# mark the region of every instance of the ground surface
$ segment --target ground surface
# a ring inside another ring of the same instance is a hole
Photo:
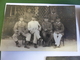
[[[17,48],[14,42],[11,38],[8,39],[2,39],[1,42],[1,48],[0,49],[3,51],[75,51],[76,53],[77,49],[77,41],[75,40],[69,40],[65,39],[65,44],[64,42],[65,45],[63,47],[62,43],[60,48],[54,48],[54,46],[48,47],[37,46],[39,47],[37,48],[32,47],[34,46],[30,46],[29,45],[30,49],[24,48],[23,44],[20,48],[18,46]]]

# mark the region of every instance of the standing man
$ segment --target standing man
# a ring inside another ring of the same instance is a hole
[[[17,47],[20,47],[18,36],[21,35],[26,36],[26,35],[29,36],[28,38],[30,38],[30,37],[29,34],[27,35],[28,34],[24,32],[28,32],[26,30],[26,24],[21,16],[18,22],[17,21],[14,27],[14,31],[13,38],[15,42]],[[26,46],[26,43],[24,47],[28,48],[30,48]],[[26,40],[30,41],[28,39]]]
[[[42,24],[42,32],[44,43],[45,46],[49,46],[47,45],[51,42],[52,36],[52,25],[48,20],[48,18],[45,18]],[[47,37],[48,37],[48,38],[47,39]]]
[[[60,18],[57,18],[56,21],[55,20],[53,27],[54,25],[54,31],[53,35],[55,42],[55,46],[60,47],[60,43],[61,39],[64,34],[64,25],[60,22]]]
[[[34,35],[33,44],[34,42],[34,47],[37,48],[37,40],[40,40],[41,38],[40,33],[41,27],[38,21],[37,22],[35,17],[32,17],[32,19],[28,24],[28,29],[30,33]]]
[[[25,10],[23,17],[24,15],[24,18],[25,22],[29,22],[34,14],[32,13],[30,8],[28,8],[26,12]]]

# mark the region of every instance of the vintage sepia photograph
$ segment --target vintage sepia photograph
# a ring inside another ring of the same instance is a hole
[[[24,3],[26,4],[22,3],[23,4],[19,3],[6,3],[5,8],[3,27],[2,31],[1,46],[1,50],[4,51],[77,51],[77,35],[76,24],[75,7],[74,5],[56,4],[30,4]]]
[[[80,56],[56,56],[58,57],[52,56],[54,57],[46,57],[46,60],[79,60],[80,58]]]

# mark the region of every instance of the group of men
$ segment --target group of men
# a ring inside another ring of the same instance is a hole
[[[18,41],[19,41],[18,36],[21,34],[26,37],[25,43],[24,46],[25,48],[29,48],[28,43],[30,42],[32,34],[33,36],[33,43],[35,48],[37,48],[38,41],[41,41],[42,40],[44,44],[44,46],[47,46],[50,41],[51,43],[51,41],[53,38],[55,42],[55,46],[58,47],[60,46],[60,41],[62,37],[64,34],[64,25],[60,22],[60,18],[57,18],[53,24],[51,22],[50,23],[48,18],[44,18],[44,20],[41,24],[37,21],[35,17],[32,17],[32,20],[27,23],[28,24],[25,23],[23,18],[19,18],[21,19],[17,22],[16,23],[14,27],[14,31],[13,38],[16,44],[16,46],[20,47],[20,45]]]

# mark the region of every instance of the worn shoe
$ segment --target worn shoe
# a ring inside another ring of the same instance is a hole
[[[15,41],[17,47],[21,47],[21,46],[18,41]]]
[[[34,47],[37,48],[37,44],[34,44]]]
[[[60,44],[59,46],[56,47],[59,48],[60,48]]]
[[[28,48],[29,50],[29,48],[28,45],[27,47],[28,43],[26,40],[25,43],[24,48]]]
[[[55,44],[54,47],[55,48],[58,46]]]
[[[55,45],[55,48],[60,48],[60,44],[59,46]]]
[[[43,47],[47,47],[47,45],[43,45]]]
[[[28,48],[28,49],[30,48],[26,45],[25,44],[24,48]]]

